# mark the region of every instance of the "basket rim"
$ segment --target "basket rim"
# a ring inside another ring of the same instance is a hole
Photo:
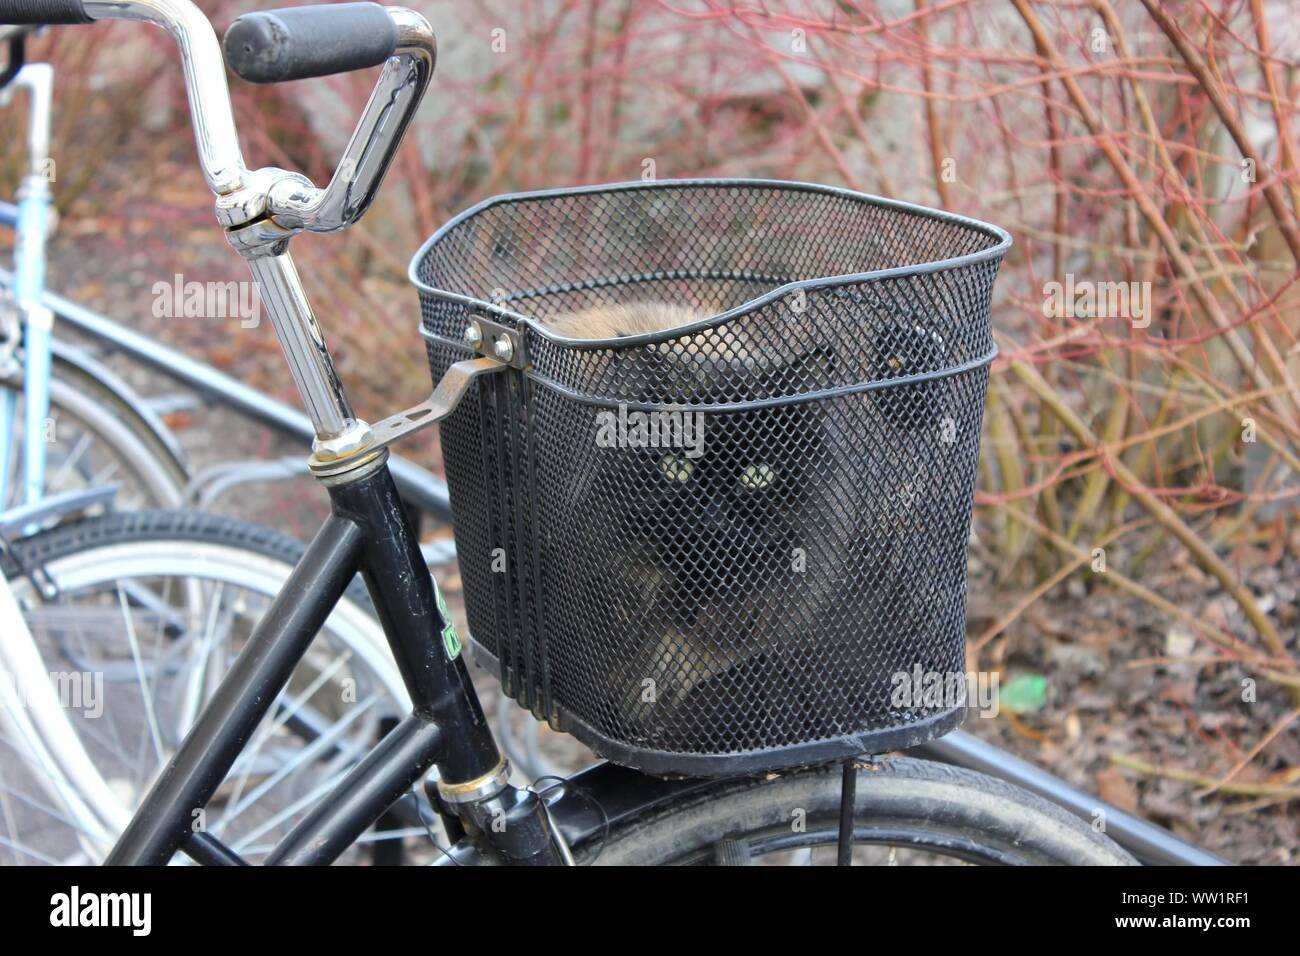
[[[1001,353],[995,342],[986,352],[958,364],[914,374],[842,385],[768,398],[729,402],[691,403],[632,401],[621,398],[585,393],[541,373],[531,366],[521,372],[525,377],[555,393],[581,404],[602,408],[620,407],[629,411],[727,413],[743,412],[823,400],[926,383],[968,373],[991,364]],[[464,348],[464,344],[429,331],[421,325],[417,332],[427,342],[436,342],[442,345]],[[634,336],[615,341],[632,343]]]
[[[944,736],[966,723],[967,711],[964,706],[953,707],[909,722],[812,739],[804,742],[730,751],[694,752],[657,750],[605,734],[564,706],[555,704],[552,716],[538,714],[559,731],[570,733],[588,746],[600,757],[616,764],[632,767],[652,775],[678,775],[708,777],[730,776],[796,768],[856,757],[865,753],[885,753],[896,750],[907,750]],[[467,634],[469,651],[476,663],[497,679],[501,680],[501,666],[498,658],[471,634]]]
[[[516,192],[494,195],[458,213],[436,230],[415,252],[408,267],[408,279],[419,292],[526,325],[530,332],[564,347],[585,350],[655,343],[721,325],[800,290],[817,289],[950,270],[1004,256],[1014,243],[1011,234],[999,226],[959,214],[851,189],[801,181],[754,178],[686,178],[648,181],[632,181]],[[418,267],[432,247],[467,220],[495,206],[551,198],[609,192],[674,188],[761,188],[817,193],[850,199],[964,227],[998,241],[984,249],[962,255],[905,266],[797,280],[783,284],[727,310],[686,325],[650,333],[602,339],[571,338],[555,334],[539,319],[473,296],[468,296],[431,286],[418,276]]]

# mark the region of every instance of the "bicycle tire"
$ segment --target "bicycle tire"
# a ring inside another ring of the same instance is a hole
[[[292,567],[302,555],[305,547],[299,540],[270,528],[223,515],[190,511],[142,510],[115,513],[61,525],[26,539],[12,542],[12,552],[0,552],[0,571],[10,578],[19,569],[17,561],[45,563],[87,548],[132,542],[183,540],[227,546],[263,555]],[[350,584],[344,596],[367,610],[371,609],[370,599],[359,576]]]
[[[922,851],[967,862],[1009,865],[1132,865],[1136,862],[1126,851],[1085,822],[1022,788],[966,769],[904,757],[891,757],[859,764],[855,798],[854,847],[870,844]],[[614,865],[698,864],[829,845],[827,859],[833,861],[839,821],[841,776],[839,764],[762,777],[738,779],[589,839],[573,849],[581,862]],[[801,811],[804,828],[802,834],[793,826]]]

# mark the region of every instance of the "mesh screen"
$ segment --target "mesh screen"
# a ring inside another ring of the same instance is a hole
[[[507,694],[601,751],[635,764],[638,754],[655,754],[655,768],[691,772],[700,757],[769,753],[772,767],[798,761],[824,742],[853,737],[868,750],[871,735],[924,722],[951,707],[894,700],[894,674],[964,672],[966,554],[982,412],[991,357],[990,294],[1006,237],[989,227],[844,191],[798,185],[699,181],[529,194],[492,200],[449,223],[421,251],[414,263],[433,378],[473,353],[461,343],[464,328],[493,302],[495,321],[536,320],[522,325],[529,369],[485,378],[440,428],[471,632],[495,661]],[[651,301],[685,304],[715,318],[634,343],[602,346],[553,339],[538,330],[547,316],[605,304]]]

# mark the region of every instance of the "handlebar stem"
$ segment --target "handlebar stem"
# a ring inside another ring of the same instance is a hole
[[[53,69],[48,63],[27,63],[15,76],[7,93],[13,90],[26,89],[29,94],[27,149],[28,153],[26,176],[41,175],[50,156],[50,132],[52,101]]]

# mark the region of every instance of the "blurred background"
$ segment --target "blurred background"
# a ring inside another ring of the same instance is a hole
[[[301,236],[294,253],[360,415],[374,421],[427,395],[429,374],[406,264],[420,242],[455,212],[498,192],[646,178],[741,176],[818,181],[947,209],[1002,225],[1016,238],[997,285],[994,315],[1001,353],[993,369],[970,554],[969,668],[999,675],[1001,712],[967,728],[1236,862],[1300,862],[1300,235],[1296,115],[1300,81],[1300,23],[1293,0],[879,0],[799,3],[626,0],[414,2],[439,35],[439,67],[417,122],[375,207],[347,238]],[[48,32],[29,47],[29,60],[56,64],[53,191],[61,222],[52,243],[49,287],[296,404],[269,322],[159,316],[155,283],[247,280],[246,268],[214,229],[211,198],[198,172],[175,48],[166,36],[119,24]],[[248,162],[303,170],[323,185],[374,80],[368,73],[256,88],[231,79]],[[195,461],[299,452],[219,411],[179,405],[170,415]],[[229,511],[307,535],[324,507],[310,483],[279,483],[226,501]],[[0,192],[12,195],[22,169],[21,136],[0,137]],[[220,31],[241,12],[280,4],[198,0]],[[558,763],[581,759],[565,741],[547,733],[542,744]],[[438,471],[436,437],[408,453]],[[122,367],[146,393],[168,387]],[[458,579],[451,567],[441,577],[454,600]]]

